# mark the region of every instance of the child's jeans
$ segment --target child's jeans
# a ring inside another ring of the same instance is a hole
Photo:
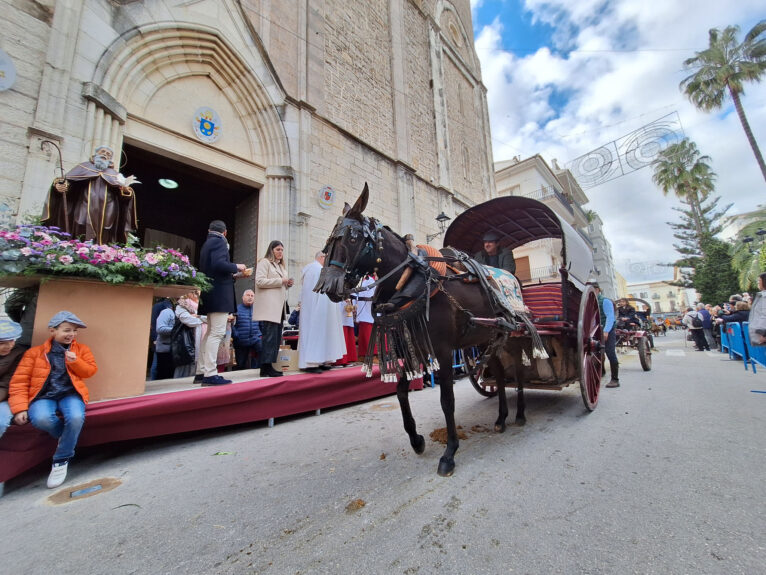
[[[12,414],[9,405],[7,401],[2,401],[0,404],[0,437],[2,437],[5,432],[10,424],[12,419]]]
[[[60,441],[53,457],[53,463],[66,462],[74,456],[74,452],[85,418],[85,404],[79,395],[73,394],[59,400],[43,399],[35,400],[29,405],[28,414],[30,422],[37,428],[47,432]],[[63,421],[57,414],[61,414]]]

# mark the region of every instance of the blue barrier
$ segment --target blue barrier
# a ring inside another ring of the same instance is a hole
[[[754,373],[756,373],[756,364],[766,367],[766,346],[753,346],[750,339],[749,332],[749,322],[742,322],[742,328],[750,360]]]
[[[730,349],[731,347],[726,327],[726,324],[722,324],[719,328],[720,332],[721,352],[729,354],[730,358],[732,358],[731,350]]]
[[[742,330],[742,325],[739,323],[732,322],[724,324],[728,335],[730,343],[730,353],[742,359],[746,370],[748,369],[748,361],[749,363],[748,352]]]

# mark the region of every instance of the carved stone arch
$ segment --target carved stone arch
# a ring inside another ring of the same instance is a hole
[[[459,13],[452,3],[448,0],[438,0],[435,7],[435,21],[439,24],[442,37],[452,49],[461,59],[463,63],[471,72],[478,79],[479,66],[473,46],[473,41],[468,33]]]
[[[121,129],[128,115],[142,116],[154,96],[165,87],[176,81],[196,77],[211,80],[234,109],[248,136],[249,150],[240,153],[246,160],[265,166],[289,166],[291,162],[287,137],[279,112],[279,106],[283,105],[284,94],[277,80],[270,75],[270,68],[263,62],[248,63],[215,29],[192,23],[158,22],[134,28],[120,36],[103,54],[95,70],[91,87],[83,90],[90,102],[86,117],[85,140],[91,145],[97,140],[109,142],[119,148],[122,142]],[[110,109],[109,102],[113,102],[116,112]],[[93,97],[88,98],[89,89]],[[118,116],[121,108],[123,117]]]

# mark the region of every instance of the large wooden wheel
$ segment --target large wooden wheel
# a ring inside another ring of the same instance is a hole
[[[644,371],[647,371],[651,370],[652,364],[652,354],[651,349],[650,342],[646,334],[645,336],[639,339],[637,344],[640,363]]]
[[[597,407],[604,367],[604,347],[602,343],[603,330],[601,325],[598,301],[595,289],[591,286],[587,286],[582,295],[580,304],[577,336],[579,367],[579,375],[582,397],[587,410],[592,411]]]
[[[498,393],[495,379],[491,374],[484,357],[482,348],[472,347],[463,350],[463,357],[466,369],[470,382],[477,392],[486,397],[494,397]]]

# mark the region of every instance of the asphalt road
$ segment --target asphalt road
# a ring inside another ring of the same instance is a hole
[[[529,574],[753,574],[766,572],[764,482],[766,467],[766,392],[766,370],[755,375],[717,352],[692,352],[677,332],[658,340],[652,372],[642,372],[636,356],[622,356],[621,388],[603,389],[597,411],[586,414],[577,386],[558,392],[527,392],[527,426],[510,426],[504,435],[490,431],[498,410],[496,400],[480,397],[465,379],[456,384],[457,420],[467,435],[457,454],[455,476],[439,478],[435,470],[443,447],[428,439],[425,455],[415,455],[409,446],[394,397],[277,422],[274,428],[259,424],[81,451],[64,486],[56,491],[45,489],[46,470],[38,468],[6,484],[6,495],[0,501],[1,572],[12,574],[314,574],[493,574],[510,573]],[[411,393],[414,414],[423,435],[443,426],[437,388]],[[67,496],[72,487],[91,481],[116,487],[73,500]],[[510,393],[512,419],[516,393]]]

